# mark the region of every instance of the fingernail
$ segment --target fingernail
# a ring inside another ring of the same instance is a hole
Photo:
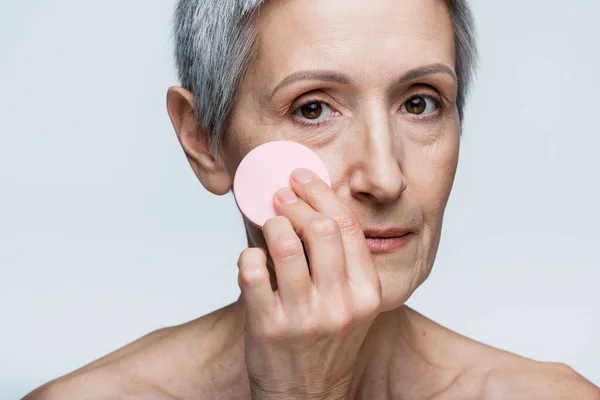
[[[297,169],[293,171],[292,175],[292,179],[298,183],[301,184],[305,184],[310,182],[313,178],[312,174],[309,170],[301,169]]]
[[[283,188],[276,193],[276,196],[279,202],[283,204],[290,204],[295,202],[299,199],[296,195],[291,189],[287,188]]]

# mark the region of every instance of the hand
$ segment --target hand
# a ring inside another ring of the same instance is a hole
[[[264,225],[263,231],[275,273],[278,287],[273,292],[269,277],[267,251],[257,248],[246,249],[240,256],[238,281],[246,315],[245,356],[253,399],[346,399],[349,391],[356,356],[371,325],[379,312],[381,301],[381,285],[358,220],[350,210],[341,203],[332,189],[309,170],[295,170],[290,188],[278,192],[273,202],[279,216],[271,219]]]

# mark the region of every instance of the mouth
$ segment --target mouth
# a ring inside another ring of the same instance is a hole
[[[385,230],[375,229],[364,229],[365,238],[369,249],[372,254],[383,253],[390,253],[398,250],[404,247],[414,236],[414,232],[408,229],[402,228],[394,228]]]

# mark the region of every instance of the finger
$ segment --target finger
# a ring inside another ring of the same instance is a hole
[[[346,283],[348,278],[345,267],[346,262],[340,230],[335,220],[318,212],[300,198],[292,202],[285,202],[292,192],[288,189],[284,189],[276,193],[274,201],[274,206],[277,212],[287,218],[304,243],[306,247],[314,285],[322,292],[335,293]]]
[[[311,303],[310,298],[312,291],[312,284],[302,242],[294,230],[289,220],[281,215],[270,219],[263,225],[263,233],[272,259],[278,286],[277,292],[286,311],[293,311],[306,312]]]
[[[372,265],[371,256],[360,223],[352,211],[342,203],[331,187],[324,182],[316,175],[309,170],[303,169],[297,169],[292,173],[291,186],[294,192],[315,210],[334,219],[339,226],[346,260],[346,268],[348,276],[353,280],[366,278],[373,279],[378,278],[374,268],[365,268],[366,265]]]
[[[241,290],[244,303],[248,317],[252,321],[260,320],[265,315],[274,311],[277,305],[275,296],[271,287],[269,277],[269,273],[267,267],[267,254],[265,250],[260,248],[248,248],[243,251],[238,260],[238,284]]]

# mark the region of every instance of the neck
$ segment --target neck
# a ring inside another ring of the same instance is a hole
[[[456,377],[460,371],[455,367],[445,364],[445,350],[439,349],[440,335],[446,334],[443,328],[405,306],[380,314],[375,320],[370,329],[357,356],[348,399],[369,398],[387,398],[392,393],[394,398],[410,398],[413,394],[438,393],[444,390]],[[243,351],[244,323],[243,303],[239,299],[233,306],[236,322],[236,334],[240,344],[237,357],[239,363],[245,365]],[[239,371],[243,375],[235,380],[247,383],[246,369],[242,367]]]
[[[396,398],[411,397],[411,393],[423,394],[428,392],[439,393],[446,386],[455,379],[462,368],[450,364],[445,360],[456,360],[456,347],[463,342],[453,333],[404,305],[398,308],[380,314],[372,324],[356,359],[349,399],[360,398],[386,398],[389,393],[394,393]],[[246,222],[246,235],[249,247],[266,247],[260,234],[257,239],[250,232],[250,228]],[[239,298],[235,306],[238,320],[243,350],[243,305]],[[276,290],[276,279],[270,270],[273,289]],[[440,343],[451,343],[442,347]]]
[[[439,391],[437,386],[445,381],[439,368],[436,367],[437,362],[432,362],[435,358],[425,340],[428,335],[433,336],[432,326],[423,325],[426,319],[406,306],[380,314],[374,322],[357,357],[353,381],[350,392],[349,399],[362,398],[408,398],[417,393],[421,396],[429,390]]]

